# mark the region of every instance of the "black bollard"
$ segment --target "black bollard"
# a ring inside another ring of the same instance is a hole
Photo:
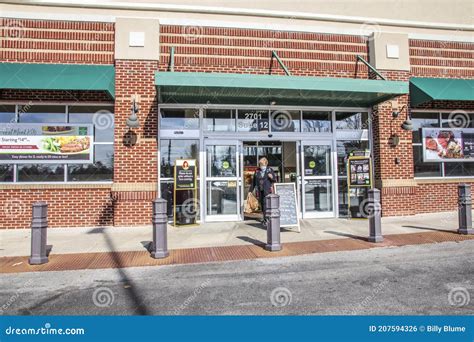
[[[29,264],[34,265],[44,264],[48,262],[47,249],[47,230],[48,226],[47,213],[48,206],[46,202],[37,202],[33,204],[32,211],[31,236],[31,254],[29,260]]]
[[[381,213],[380,194],[380,190],[376,189],[369,189],[368,191],[369,205],[368,203],[369,219],[369,234],[368,241],[374,243],[383,241],[381,226]]]
[[[156,259],[169,257],[169,253],[167,245],[167,201],[161,198],[153,200],[153,215],[152,219],[153,229],[153,249],[150,256]]]
[[[267,243],[264,248],[269,251],[280,251],[282,248],[280,241],[280,212],[279,195],[273,194],[268,194],[265,199],[266,208],[267,228]]]
[[[474,230],[472,226],[472,209],[471,186],[468,184],[458,184],[458,219],[459,223],[458,232],[460,234],[474,234]]]

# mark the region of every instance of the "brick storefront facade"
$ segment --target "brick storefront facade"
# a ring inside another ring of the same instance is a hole
[[[0,228],[28,228],[31,214],[31,204],[39,199],[50,203],[50,227],[105,226],[124,226],[149,224],[151,217],[151,200],[157,196],[158,171],[157,166],[158,139],[158,97],[154,77],[155,71],[167,71],[169,64],[171,47],[175,47],[175,72],[210,72],[284,75],[284,71],[270,55],[275,50],[294,76],[336,77],[365,79],[374,77],[365,65],[356,61],[357,55],[369,60],[369,42],[366,36],[341,34],[290,32],[255,29],[166,25],[160,25],[159,60],[114,59],[115,23],[15,19],[0,18],[1,33],[0,62],[5,63],[106,64],[115,65],[115,99],[111,100],[104,92],[81,91],[0,90],[0,101],[77,102],[114,103],[115,126],[114,179],[111,185],[60,184],[56,185],[28,184],[4,184],[0,191],[0,201],[5,209],[0,211]],[[383,216],[390,216],[456,210],[456,186],[460,181],[453,179],[419,180],[414,177],[412,134],[399,128],[406,118],[406,111],[402,111],[399,117],[393,119],[391,103],[386,102],[374,106],[372,120],[375,185],[381,189]],[[468,43],[410,39],[409,44],[411,71],[379,70],[388,80],[409,81],[410,77],[474,78],[474,43]],[[474,110],[473,101],[455,102],[434,101],[417,109],[454,110]],[[130,114],[132,97],[136,98],[139,105],[138,116],[141,126],[138,130],[130,130],[125,123]],[[411,112],[408,94],[394,99],[398,106]],[[400,143],[393,148],[388,140],[394,132],[400,137]],[[135,134],[138,140],[133,144]]]

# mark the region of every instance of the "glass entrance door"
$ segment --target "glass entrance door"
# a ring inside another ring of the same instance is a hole
[[[333,177],[334,169],[333,164],[332,141],[314,142],[306,142],[304,140],[301,144],[302,180],[302,204],[303,218],[334,217],[334,204],[333,187],[334,189]]]
[[[206,221],[234,221],[241,220],[240,208],[241,208],[240,174],[239,141],[234,141],[219,140],[221,141],[207,140],[204,147],[205,153],[205,177],[204,192]]]

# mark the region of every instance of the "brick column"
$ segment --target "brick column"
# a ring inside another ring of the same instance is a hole
[[[116,88],[115,111],[116,120],[115,133],[114,185],[112,191],[114,202],[114,226],[150,224],[151,220],[151,201],[156,198],[157,170],[157,103],[156,90],[154,82],[154,74],[158,67],[158,61],[130,60],[116,60]],[[141,128],[135,129],[129,129],[126,125],[126,121],[131,112],[133,96],[135,97],[139,106],[138,116]]]
[[[412,133],[401,128],[402,123],[406,120],[407,110],[409,110],[408,101],[408,95],[404,95],[396,98],[391,101],[384,102],[374,107],[373,130],[373,148],[375,171],[375,186],[381,190],[381,196],[382,212],[383,216],[412,215],[416,213],[416,184],[414,180],[413,152],[412,143]],[[383,75],[390,81],[409,81],[409,72],[403,71],[382,71]],[[395,147],[390,141],[392,136],[398,136],[399,142]],[[396,118],[392,117],[393,108],[398,108],[400,115]]]

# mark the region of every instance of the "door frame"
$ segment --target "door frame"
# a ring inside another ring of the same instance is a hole
[[[299,146],[299,156],[300,172],[299,183],[301,210],[301,215],[303,219],[316,218],[335,218],[337,214],[337,200],[336,196],[337,192],[337,186],[336,182],[337,176],[337,157],[334,139],[313,139],[301,140]],[[331,180],[331,204],[332,210],[323,212],[306,212],[305,185],[306,179],[312,179]],[[306,177],[304,173],[304,146],[330,146],[330,161],[331,175],[327,176],[314,176]]]
[[[243,221],[242,212],[243,203],[242,196],[243,191],[242,188],[242,173],[241,169],[242,147],[242,141],[235,139],[225,139],[221,140],[209,139],[204,139],[203,143],[202,164],[202,172],[203,174],[200,191],[200,197],[202,201],[200,206],[201,210],[201,217],[203,217],[203,222]],[[236,195],[237,205],[235,214],[216,215],[212,215],[207,214],[208,192],[207,185],[207,181],[228,181],[228,180],[236,182]],[[232,145],[236,147],[235,153],[236,167],[236,172],[235,176],[229,177],[208,177],[208,164],[207,146],[212,146],[214,145],[221,146]]]

